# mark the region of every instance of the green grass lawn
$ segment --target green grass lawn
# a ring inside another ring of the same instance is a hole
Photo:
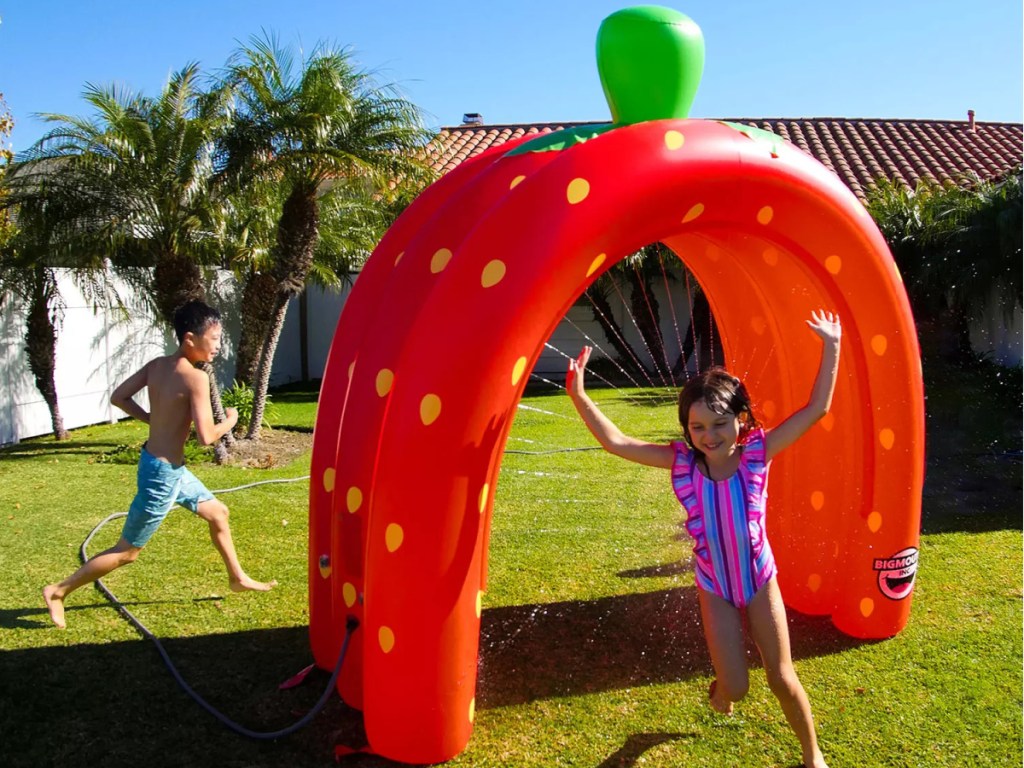
[[[752,688],[732,719],[715,716],[705,703],[711,668],[701,632],[686,542],[680,539],[680,510],[661,471],[628,464],[595,450],[535,455],[512,453],[593,446],[564,394],[527,396],[508,444],[496,501],[482,631],[476,726],[470,745],[450,766],[582,766],[604,768],[639,766],[798,766],[800,750],[767,686],[751,645]],[[821,745],[831,766],[1012,766],[1022,764],[1022,587],[1020,384],[968,390],[978,373],[928,366],[929,453],[920,566],[910,623],[898,637],[882,642],[860,642],[839,634],[826,619],[790,613],[794,655],[817,720]],[[334,698],[309,728],[277,742],[253,742],[228,732],[180,691],[157,653],[92,587],[69,599],[67,631],[51,630],[42,607],[39,588],[76,568],[78,547],[99,519],[126,508],[134,492],[134,466],[103,459],[144,439],[144,425],[130,421],[75,430],[66,444],[38,438],[0,451],[0,766],[331,766],[334,743],[359,739],[359,715]],[[310,662],[306,633],[306,482],[265,486],[225,496],[242,563],[255,578],[277,578],[281,585],[268,595],[232,595],[203,525],[181,509],[172,513],[136,563],[111,575],[106,583],[159,638],[192,686],[227,714],[254,729],[273,730],[300,718],[321,693],[328,674],[316,671],[304,687],[279,692],[278,684]],[[673,402],[622,391],[597,391],[596,398],[626,431],[655,440],[672,437]],[[212,489],[308,473],[309,456],[270,470],[204,465],[193,468]],[[309,428],[315,417],[315,391],[295,387],[275,397],[280,425]],[[90,548],[93,553],[115,542],[119,520],[101,531]],[[361,756],[342,763],[363,768],[393,765],[382,758]]]

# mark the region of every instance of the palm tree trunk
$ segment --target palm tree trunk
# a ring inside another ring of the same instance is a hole
[[[236,359],[235,380],[255,388],[256,374],[262,351],[269,333],[276,305],[276,281],[269,273],[252,271],[247,278],[243,292],[240,316],[241,328]]]
[[[210,399],[214,422],[221,423],[226,419],[226,414],[221,400],[220,391],[215,371],[212,365],[208,363],[202,363],[198,366],[207,373],[210,383]],[[235,441],[233,432],[229,431],[213,445],[215,463],[224,464]]]
[[[43,397],[50,411],[53,434],[56,440],[66,440],[69,436],[60,413],[55,382],[55,354],[57,335],[50,304],[55,295],[56,288],[52,272],[47,267],[38,264],[32,268],[34,272],[31,288],[31,297],[25,332],[26,348],[30,370],[33,374],[36,386]]]
[[[285,202],[278,228],[274,264],[271,272],[276,282],[276,298],[268,334],[265,339],[255,377],[253,412],[246,439],[258,439],[265,409],[270,375],[277,346],[284,323],[289,300],[303,291],[312,264],[318,238],[319,218],[319,206],[316,199],[316,188],[295,187]]]
[[[626,269],[631,288],[631,310],[639,331],[651,355],[654,370],[667,386],[666,371],[667,364],[660,324],[660,308],[648,278],[634,265],[632,270]]]
[[[159,258],[154,269],[151,293],[162,318],[169,326],[173,326],[174,313],[178,308],[189,301],[205,299],[205,291],[202,281],[202,270],[196,262],[189,258],[170,253]]]
[[[257,370],[251,419],[245,439],[258,440],[260,435],[265,410],[271,370],[276,349],[284,323],[288,307],[289,297],[281,292],[278,297],[270,332],[266,338]]]
[[[614,318],[611,306],[606,297],[601,291],[592,286],[585,291],[585,295],[591,301],[593,318],[600,326],[608,343],[612,346],[618,355],[620,364],[632,376],[646,376],[646,372],[642,367],[636,355],[626,341],[622,328]]]

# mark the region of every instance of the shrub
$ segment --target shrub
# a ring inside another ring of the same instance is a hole
[[[246,431],[252,418],[255,394],[254,390],[244,382],[235,381],[232,386],[221,393],[222,404],[226,408],[231,407],[237,409],[239,417],[235,432],[242,433]],[[269,393],[266,398],[262,427],[270,429],[269,419],[277,419],[277,414],[272,404]]]

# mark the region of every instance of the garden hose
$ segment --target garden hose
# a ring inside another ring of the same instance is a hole
[[[160,641],[99,579],[95,583],[97,588],[132,625],[145,637],[153,641],[170,672],[183,690],[204,709],[231,730],[241,735],[258,740],[272,740],[294,733],[307,725],[325,706],[333,690],[345,658],[352,634],[359,626],[358,618],[350,615],[346,621],[346,631],[337,662],[323,694],[311,710],[298,721],[282,729],[266,732],[252,730],[230,719],[202,698],[182,677]],[[118,512],[108,516],[97,524],[82,543],[79,553],[83,563],[88,560],[87,548],[93,537],[110,521],[127,516],[127,512]],[[266,484],[296,482],[309,479],[309,475],[297,478],[264,480],[231,488],[212,491],[216,495],[227,493]]]
[[[323,694],[312,709],[298,721],[282,729],[268,732],[254,731],[232,720],[215,708],[199,695],[184,679],[174,664],[160,640],[108,589],[101,579],[94,581],[96,587],[129,622],[146,638],[154,643],[164,662],[179,685],[192,699],[229,729],[241,735],[258,740],[272,740],[294,733],[307,725],[325,706],[335,685],[345,658],[351,636],[359,625],[358,619],[352,615],[347,618],[345,634],[337,662]],[[127,516],[127,512],[118,512],[107,516],[94,527],[80,546],[79,554],[83,563],[89,559],[87,548],[96,534],[110,521]],[[309,480],[309,475],[293,478],[263,480],[230,488],[211,491],[215,496],[268,484],[297,482]],[[560,449],[545,451],[519,451],[511,450],[504,452],[510,454],[536,455],[601,449],[598,447]]]

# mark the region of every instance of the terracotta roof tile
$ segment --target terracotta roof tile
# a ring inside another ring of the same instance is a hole
[[[912,188],[922,179],[943,183],[959,183],[974,175],[987,179],[999,178],[1021,164],[1024,135],[1021,123],[975,122],[973,131],[967,121],[832,118],[729,118],[729,122],[739,123],[771,131],[812,155],[840,177],[862,201],[867,189],[878,177],[887,177]],[[442,175],[468,158],[526,134],[537,135],[583,125],[598,125],[596,121],[560,123],[489,125],[463,125],[442,128],[428,149],[432,167]]]

